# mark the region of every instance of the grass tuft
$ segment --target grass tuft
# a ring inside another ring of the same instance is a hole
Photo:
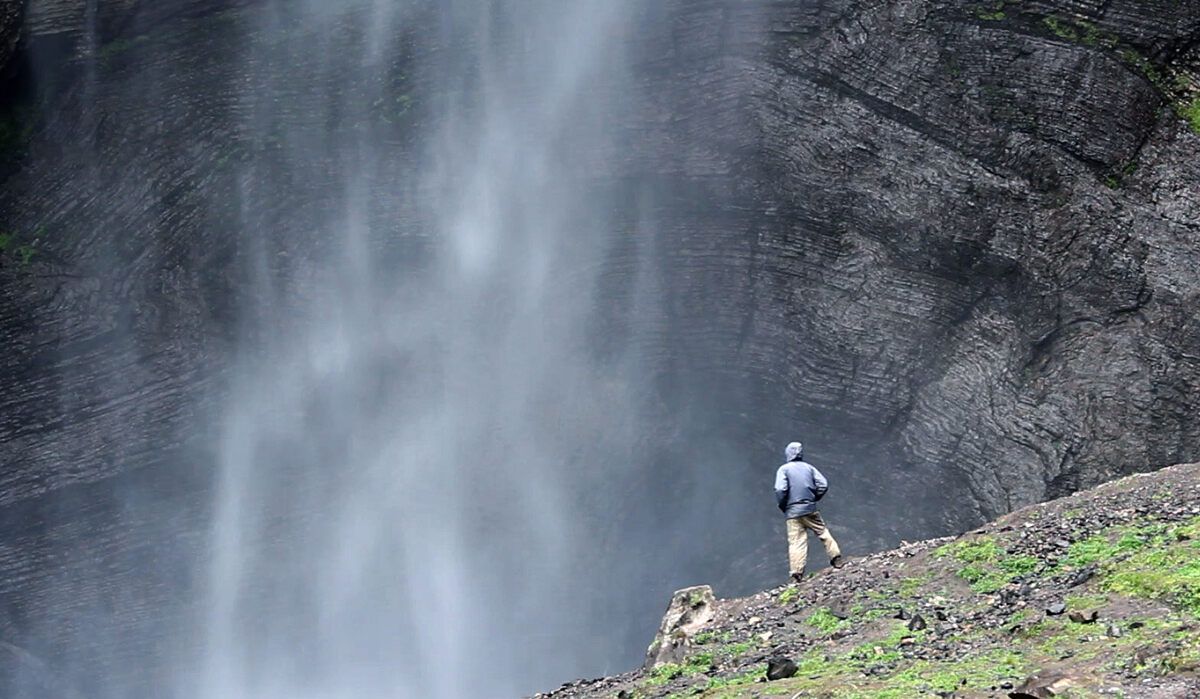
[[[1030,556],[1010,556],[994,538],[986,536],[971,540],[963,540],[947,544],[935,551],[935,557],[942,558],[950,557],[966,565],[957,571],[957,575],[968,583],[975,592],[982,594],[992,594],[1015,579],[1034,572],[1040,564],[1039,560]]]
[[[1180,114],[1188,124],[1194,133],[1200,134],[1200,96],[1196,96],[1192,100],[1181,105],[1179,109]]]
[[[820,608],[806,619],[806,623],[814,628],[826,633],[832,633],[844,628],[849,625],[849,621],[840,619],[832,614],[828,608]]]

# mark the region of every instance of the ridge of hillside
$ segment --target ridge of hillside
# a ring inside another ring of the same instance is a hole
[[[538,699],[782,698],[857,699],[1027,697],[1194,699],[1200,691],[1200,464],[1188,464],[1120,479],[1088,491],[1021,509],[961,536],[919,542],[852,560],[841,570],[826,569],[801,584],[776,588],[742,599],[716,600],[706,586],[677,592],[645,668],[614,677],[568,683]]]

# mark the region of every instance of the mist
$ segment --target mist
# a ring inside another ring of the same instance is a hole
[[[624,146],[620,128],[634,92],[627,38],[644,15],[637,0],[419,5],[381,1],[350,3],[267,3],[255,13],[271,41],[248,44],[243,61],[295,66],[243,92],[244,133],[251,145],[275,141],[269,156],[244,159],[238,228],[247,242],[259,306],[245,314],[238,362],[220,418],[218,479],[198,636],[205,640],[198,676],[182,673],[178,694],[205,698],[514,696],[576,674],[606,670],[636,657],[618,619],[644,606],[645,573],[621,569],[620,562],[645,560],[637,535],[658,504],[638,490],[645,457],[648,366],[634,331],[619,345],[597,349],[605,262],[622,239],[653,237],[652,224],[625,210],[609,178]],[[272,241],[286,235],[261,216],[284,179],[316,178],[333,194],[308,233],[322,242],[323,256],[297,271],[277,262]],[[656,304],[652,264],[631,281],[632,326]],[[419,60],[407,55],[406,30],[417,22],[439,38]],[[386,147],[398,122],[417,134],[397,152]]]
[[[749,313],[722,302],[724,253],[705,242],[713,279],[680,266],[683,243],[709,235],[744,237],[746,208],[729,163],[738,147],[739,61],[757,27],[754,3],[710,2],[684,24],[677,5],[648,0],[473,2],[454,0],[261,1],[197,8],[174,2],[136,16],[116,40],[102,7],[88,3],[74,45],[55,37],[29,49],[33,83],[71,85],[29,158],[71,172],[70,185],[26,216],[69,221],[78,235],[58,256],[90,251],[82,288],[112,313],[95,321],[106,339],[56,378],[91,382],[94,364],[113,368],[86,393],[62,390],[56,407],[65,415],[104,414],[101,445],[68,434],[44,454],[49,463],[101,452],[104,469],[53,473],[53,504],[10,509],[7,516],[48,552],[32,594],[45,613],[16,620],[17,636],[80,696],[200,699],[515,696],[637,666],[672,590],[706,581],[728,596],[771,585],[784,571],[782,530],[768,492],[784,443],[802,436],[813,454],[847,466],[860,452],[839,442],[837,417],[797,421],[797,402],[770,377],[748,382],[739,352]],[[872,497],[830,506],[849,545],[879,531]],[[143,387],[117,411],[94,407],[130,386]],[[862,470],[848,470],[841,481],[879,489]],[[140,246],[130,230],[155,230],[155,245]],[[142,289],[131,269],[159,274]],[[168,302],[174,288],[196,293]]]

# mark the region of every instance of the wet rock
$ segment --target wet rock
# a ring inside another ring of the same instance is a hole
[[[797,673],[798,667],[791,659],[782,657],[777,657],[768,660],[766,676],[769,681],[774,681],[791,678]]]
[[[1045,612],[1048,616],[1059,616],[1066,612],[1066,605],[1061,602],[1057,602],[1051,604],[1046,607]]]

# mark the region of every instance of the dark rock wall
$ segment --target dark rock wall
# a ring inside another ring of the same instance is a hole
[[[4,69],[9,63],[16,50],[20,39],[24,8],[22,0],[4,0],[0,5],[0,70]]]
[[[782,366],[801,368],[780,383],[815,409],[833,411],[866,438],[882,436],[892,462],[933,492],[946,479],[969,485],[952,496],[979,518],[1127,472],[1170,464],[1193,455],[1198,424],[1188,398],[1198,381],[1193,323],[1197,285],[1187,279],[1196,259],[1200,139],[1174,114],[1174,103],[1194,98],[1198,75],[1184,58],[1200,41],[1200,2],[1149,6],[1144,3],[859,3],[840,8],[838,16],[780,13],[771,23],[770,57],[752,68],[764,179],[763,206],[779,223],[757,242],[764,263],[758,283],[791,303],[749,304],[774,319],[761,334],[786,340],[773,351],[793,354]],[[1168,81],[1182,91],[1165,96],[1159,85]]]
[[[649,3],[645,34],[629,38],[641,84],[621,172],[603,173],[655,234],[612,251],[604,274],[611,324],[598,343],[637,334],[640,352],[659,368],[665,434],[703,445],[711,456],[684,465],[720,471],[713,512],[726,537],[707,543],[694,566],[745,590],[771,580],[780,567],[767,485],[781,445],[798,434],[835,483],[827,513],[860,549],[905,537],[941,534],[1015,507],[1129,472],[1197,459],[1200,328],[1195,319],[1200,288],[1200,138],[1174,112],[1196,91],[1200,2],[722,2]],[[319,105],[296,104],[281,111],[244,101],[245,81],[273,74],[245,52],[255,39],[240,2],[140,3],[30,0],[25,21],[24,109],[2,156],[5,245],[0,257],[0,513],[5,524],[0,555],[7,639],[60,667],[94,669],[125,662],[128,677],[154,683],[148,667],[128,668],[136,657],[164,669],[174,651],[154,641],[170,634],[161,612],[193,585],[192,552],[205,518],[210,462],[207,433],[239,327],[253,321],[255,304],[302,296],[306,262],[323,254],[309,224],[336,204],[313,171],[303,187],[265,193],[230,165],[251,160],[283,169],[278,143],[252,141],[237,130],[249,112],[298,128],[322,128]],[[380,77],[401,92],[428,90],[437,77],[418,68],[441,39],[416,32],[406,71]],[[254,246],[265,246],[283,283],[278,300],[246,297]],[[419,108],[395,123],[391,151],[402,169],[422,128]],[[287,236],[265,242],[243,239],[236,222],[246,208]],[[634,319],[633,278],[653,277],[660,301]],[[65,618],[103,618],[111,636],[86,644]],[[376,211],[398,231],[421,226],[419,207]],[[0,46],[14,45],[10,19],[18,4],[0,3]],[[419,252],[420,240],[380,244],[397,259]],[[74,575],[82,557],[99,576]],[[761,518],[738,516],[761,501]]]

